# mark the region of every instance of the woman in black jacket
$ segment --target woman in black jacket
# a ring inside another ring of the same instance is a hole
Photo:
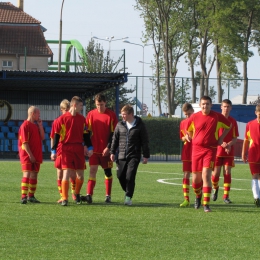
[[[114,161],[115,159],[115,155],[118,148],[118,157],[116,161],[117,167],[117,176],[119,180],[120,184],[122,188],[125,192],[125,205],[132,205],[132,199],[134,191],[135,185],[135,181],[137,169],[141,159],[141,153],[143,153],[143,163],[146,164],[150,155],[148,134],[145,125],[140,117],[134,116],[134,111],[131,105],[126,105],[121,109],[121,113],[123,120],[118,123],[115,129],[113,137],[110,151],[111,155],[111,160]]]

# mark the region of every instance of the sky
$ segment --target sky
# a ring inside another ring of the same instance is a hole
[[[112,51],[125,49],[126,64],[127,70],[130,76],[142,76],[142,68],[143,64],[139,62],[143,57],[143,49],[141,46],[123,43],[123,40],[116,40],[126,37],[128,41],[137,44],[143,44],[142,39],[142,34],[145,30],[143,20],[140,16],[139,11],[135,10],[134,6],[136,2],[135,0],[64,0],[62,19],[62,39],[67,40],[76,39],[81,43],[83,47],[86,47],[93,36],[105,39],[105,38],[114,36],[114,41],[112,41],[110,47]],[[28,14],[40,21],[42,26],[48,30],[44,33],[46,40],[59,40],[60,15],[62,0],[24,0],[24,11]],[[248,78],[255,79],[260,78],[259,71],[259,63],[260,59],[257,50],[253,50],[255,54],[250,60],[248,64]],[[184,60],[181,60],[178,66],[178,72],[177,77],[190,77],[190,72]],[[146,89],[138,90],[138,96],[141,101],[142,97],[142,92],[145,92],[144,97],[144,102],[148,103],[149,110],[153,110],[151,102],[151,86],[149,86],[150,90],[149,94],[146,93]],[[153,59],[153,46],[146,46],[144,49],[144,63],[150,63]],[[152,70],[149,64],[144,64],[144,76],[152,76]],[[98,40],[105,50],[109,49],[109,41]],[[16,6],[19,0],[8,0],[4,1],[0,0],[2,2],[9,2]],[[215,66],[211,72],[211,77],[216,78]],[[136,84],[134,79],[129,79],[128,83],[132,86]],[[239,71],[242,72],[242,63],[238,64]],[[148,78],[145,81],[145,85],[151,85]],[[54,47],[58,49],[58,44]],[[140,81],[139,86],[143,84]],[[200,70],[199,66],[196,70]]]

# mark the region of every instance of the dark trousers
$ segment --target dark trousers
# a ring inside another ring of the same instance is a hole
[[[140,160],[140,158],[129,158],[131,159],[122,160],[118,160],[117,163],[117,176],[119,180],[120,184],[122,188],[125,192],[125,195],[132,198],[134,193],[135,185],[135,181],[137,170]]]

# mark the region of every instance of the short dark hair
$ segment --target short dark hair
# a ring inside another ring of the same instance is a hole
[[[103,102],[101,101],[106,102],[106,98],[104,94],[98,93],[100,94],[95,95],[95,96],[94,100],[99,102]]]
[[[230,104],[228,105],[232,106],[232,102],[228,99],[223,99],[225,100],[222,100],[221,104],[225,103],[226,104]]]
[[[200,101],[203,100],[209,100],[212,105],[212,99],[208,96],[205,95],[201,97],[200,100]]]
[[[186,102],[186,103],[183,104],[182,109],[183,112],[186,112],[190,110],[194,110],[192,105],[191,104]]]

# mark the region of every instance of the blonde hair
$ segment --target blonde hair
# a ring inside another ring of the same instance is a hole
[[[32,115],[35,111],[39,110],[39,108],[35,106],[30,106],[28,109],[28,116]]]
[[[260,112],[260,105],[257,105],[255,110],[256,112]]]
[[[73,106],[74,104],[83,103],[83,101],[79,96],[75,96],[71,99],[70,106]]]
[[[70,103],[67,99],[63,99],[60,104],[60,110],[63,110],[68,111],[70,107]]]

